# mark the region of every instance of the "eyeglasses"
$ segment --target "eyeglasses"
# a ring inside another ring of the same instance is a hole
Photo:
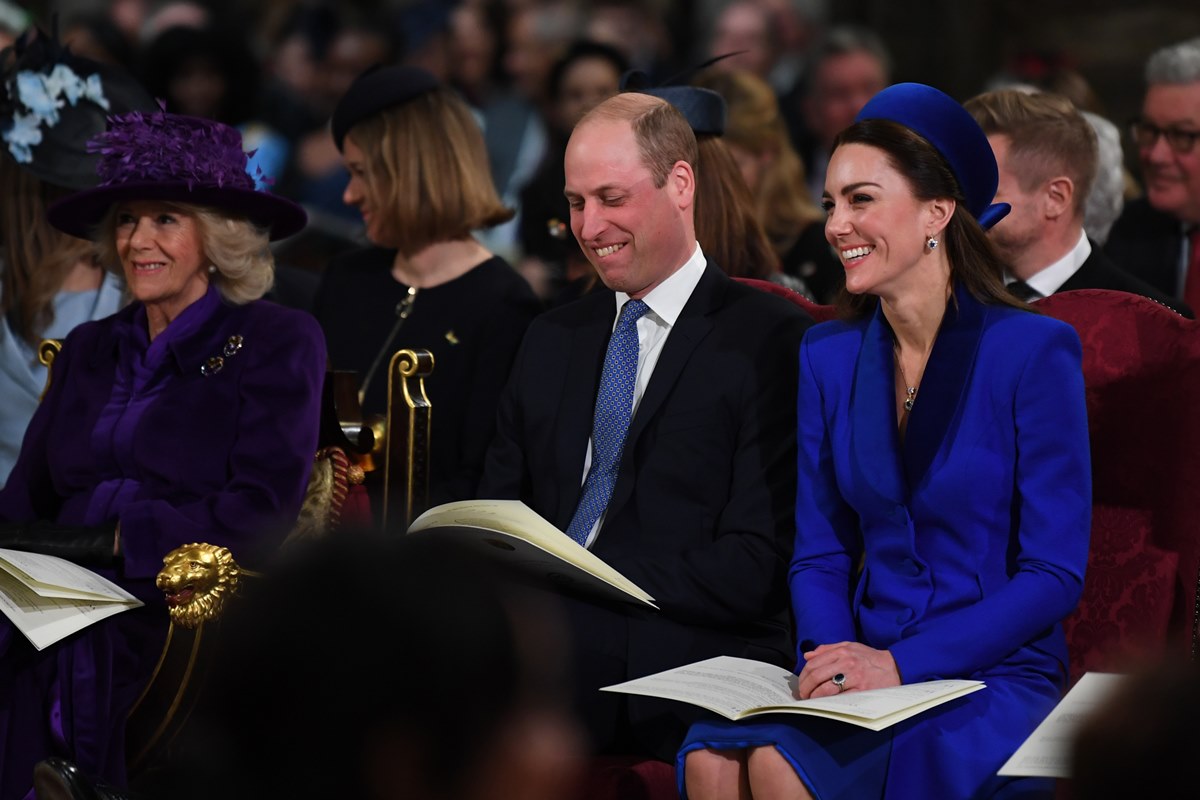
[[[1174,127],[1160,128],[1152,123],[1142,120],[1133,120],[1130,128],[1133,139],[1137,146],[1142,149],[1149,149],[1153,147],[1160,136],[1164,136],[1171,150],[1178,154],[1186,154],[1191,152],[1200,136],[1200,131],[1194,131],[1182,130]]]

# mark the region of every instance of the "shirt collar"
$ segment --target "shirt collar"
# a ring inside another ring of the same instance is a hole
[[[1081,231],[1079,240],[1073,249],[1057,261],[1037,273],[1026,282],[1030,287],[1047,297],[1054,293],[1079,270],[1091,253],[1091,245],[1087,238],[1086,233]]]
[[[652,313],[669,326],[673,326],[704,272],[707,262],[698,242],[691,256],[683,265],[642,298]],[[615,301],[618,314],[630,297],[625,292],[615,292]]]

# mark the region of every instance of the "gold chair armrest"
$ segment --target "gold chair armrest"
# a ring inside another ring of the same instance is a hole
[[[45,338],[40,341],[38,349],[38,362],[47,367],[47,375],[42,392],[39,397],[39,402],[44,398],[51,384],[52,368],[53,363],[63,346],[63,339]]]
[[[172,624],[188,629],[196,629],[206,622],[219,618],[229,598],[236,594],[242,578],[258,574],[239,567],[228,548],[202,543],[190,543],[172,550],[163,558],[164,566],[156,578],[156,586],[164,595]]]
[[[402,530],[429,505],[429,473],[431,404],[426,394],[424,380],[434,370],[434,357],[428,350],[414,348],[397,350],[389,363],[384,481],[383,524],[387,530]]]

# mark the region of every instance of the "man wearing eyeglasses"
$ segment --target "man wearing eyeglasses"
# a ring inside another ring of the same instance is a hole
[[[1001,89],[980,94],[964,104],[986,134],[996,157],[999,179],[995,200],[1012,205],[1012,212],[989,231],[989,236],[1007,265],[1010,292],[1022,300],[1032,302],[1058,292],[1085,289],[1113,290],[1143,295],[1190,318],[1193,312],[1172,296],[1153,287],[1114,264],[1085,233],[1085,207],[1098,169],[1098,141],[1090,124],[1065,96],[1048,93],[1031,93],[1018,89]]]
[[[1162,291],[1196,308],[1200,300],[1200,147],[1196,147],[1200,134],[1200,38],[1162,48],[1149,58],[1145,71],[1147,87],[1140,116],[1129,126],[1141,167],[1146,196],[1127,204],[1113,228],[1104,250],[1120,265]]]

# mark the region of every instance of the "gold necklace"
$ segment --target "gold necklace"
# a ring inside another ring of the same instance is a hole
[[[918,388],[917,384],[910,384],[905,373],[899,348],[898,341],[894,346],[896,363],[899,369],[905,389],[903,404],[905,411],[911,412],[913,408]]]

